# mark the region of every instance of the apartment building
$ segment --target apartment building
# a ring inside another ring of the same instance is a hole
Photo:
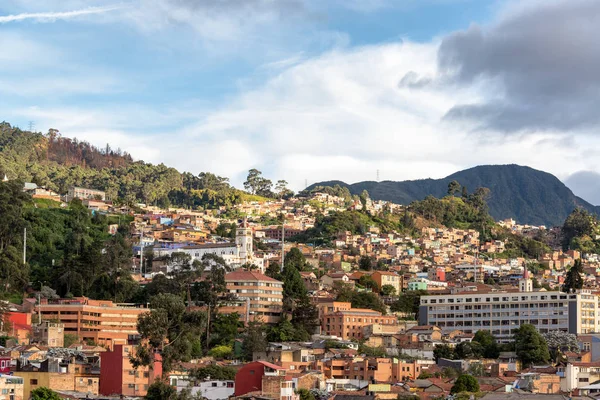
[[[419,319],[420,325],[434,325],[440,327],[445,334],[455,330],[461,330],[466,333],[474,333],[480,330],[486,330],[492,333],[500,342],[505,343],[511,340],[515,330],[523,324],[532,324],[542,333],[557,330],[578,334],[596,332],[600,331],[600,306],[598,296],[587,290],[581,290],[576,293],[565,293],[558,291],[534,291],[527,272],[519,281],[519,288],[514,290],[496,290],[478,291],[477,286],[455,289],[452,294],[421,296]]]
[[[106,200],[106,194],[104,191],[86,188],[72,186],[68,190],[65,200],[70,201],[76,198],[83,200],[92,199],[98,199],[104,201]]]
[[[395,295],[399,295],[402,291],[403,287],[403,277],[394,272],[380,271],[375,271],[371,276],[378,286],[379,290],[385,285],[389,285],[395,288]]]
[[[430,366],[436,363],[432,360],[417,360],[411,361],[401,360],[394,358],[364,358],[357,357],[353,358],[330,358],[318,363],[318,365],[327,379],[351,379],[372,382],[376,382],[395,383],[417,378],[423,370],[427,370]]]
[[[41,320],[62,324],[64,328],[64,334],[75,334],[80,340],[88,341],[111,348],[116,344],[126,344],[129,335],[137,335],[137,319],[140,314],[148,311],[148,309],[129,305],[116,304],[111,301],[99,300],[92,300],[85,297],[78,297],[71,299],[60,299],[56,300],[42,299],[40,304],[36,307],[36,311],[41,313]]]
[[[13,400],[23,400],[28,398],[24,396],[24,381],[22,377],[9,375],[0,375],[0,399]]]
[[[283,298],[283,283],[260,273],[255,271],[249,271],[240,270],[225,274],[226,287],[227,293],[231,294],[236,300],[219,308],[219,313],[229,314],[235,312],[241,315],[241,320],[246,323],[250,321],[259,321],[272,324],[279,322],[282,314]]]
[[[374,324],[389,325],[398,325],[397,316],[386,316],[377,311],[368,309],[359,309],[351,308],[349,309],[341,309],[328,313],[324,313],[321,319],[321,326],[323,334],[336,336],[345,339],[354,339],[358,340],[363,338],[364,327]]]
[[[135,350],[135,346],[127,345],[115,345],[113,351],[101,352],[100,368],[100,382],[99,393],[105,396],[114,395],[141,397],[146,396],[148,388],[162,373],[162,366],[160,359],[156,359],[152,367],[147,366],[134,368],[130,361],[130,356]]]
[[[33,336],[32,338],[33,342],[45,345],[49,347],[64,347],[64,328],[63,324],[50,322],[51,321],[43,321],[42,324],[34,325],[32,330]]]

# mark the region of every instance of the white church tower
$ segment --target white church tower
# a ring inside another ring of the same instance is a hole
[[[533,283],[532,278],[531,280],[529,276],[529,272],[526,265],[525,267],[524,265],[524,271],[523,276],[519,281],[519,288],[520,292],[532,292],[533,290]]]
[[[236,230],[236,236],[235,240],[238,251],[238,257],[242,263],[250,262],[254,258],[253,251],[253,242],[252,229],[248,227],[247,219],[244,217],[242,224]]]

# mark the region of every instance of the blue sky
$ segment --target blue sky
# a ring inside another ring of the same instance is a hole
[[[382,179],[396,180],[443,176],[477,164],[521,163],[556,174],[582,192],[597,180],[600,164],[596,159],[598,122],[589,106],[599,100],[582,88],[600,86],[597,76],[586,68],[573,75],[581,65],[600,66],[597,48],[589,38],[598,33],[600,9],[594,1],[376,0],[152,0],[93,1],[77,0],[6,0],[0,3],[0,107],[3,119],[25,128],[31,120],[40,132],[54,127],[67,136],[125,149],[136,158],[193,172],[210,171],[229,177],[239,186],[248,169],[257,167],[272,179],[287,179],[295,190],[325,178],[355,181],[374,178],[378,169]]]

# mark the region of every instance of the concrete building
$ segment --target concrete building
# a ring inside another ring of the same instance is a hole
[[[21,400],[28,399],[24,395],[24,380],[22,377],[2,374],[0,377],[0,400]]]
[[[403,285],[403,276],[398,275],[397,273],[384,271],[375,271],[371,276],[378,286],[379,290],[385,285],[389,285],[395,288],[395,295],[399,295],[402,291]]]
[[[347,309],[341,309],[328,313],[324,313],[321,319],[321,323],[322,333],[326,335],[330,335],[339,337],[343,339],[354,339],[358,340],[363,338],[364,327],[374,324],[389,325],[397,325],[398,321],[396,316],[386,316],[377,311],[368,309],[358,309],[351,308]]]
[[[242,321],[246,322],[259,320],[265,323],[278,323],[282,315],[283,297],[283,283],[258,272],[239,270],[225,274],[226,289],[229,294],[233,295],[237,300],[229,304],[219,307],[219,313],[229,314],[235,312],[239,313]]]
[[[98,199],[104,201],[106,200],[106,194],[104,191],[86,188],[72,186],[68,190],[67,194],[64,199],[68,202],[76,198],[83,200],[92,199]]]
[[[148,367],[142,367],[134,368],[130,361],[130,356],[135,350],[135,346],[127,345],[115,345],[113,351],[101,352],[100,386],[99,391],[101,395],[111,395],[136,396],[142,397],[146,395],[148,387],[162,374],[162,365],[159,358],[156,358],[152,368]]]
[[[130,335],[137,335],[137,319],[140,314],[148,311],[148,309],[129,305],[116,304],[111,301],[99,300],[93,300],[83,297],[77,297],[72,299],[62,299],[54,300],[42,299],[41,304],[36,307],[36,311],[40,312],[42,321],[58,322],[64,326],[64,334],[75,334],[80,340],[93,342],[97,344],[112,348],[114,344],[126,344]]]
[[[197,396],[209,400],[226,400],[234,395],[235,381],[222,381],[210,380],[198,382],[197,384],[192,384],[186,380],[178,379],[175,386],[178,392],[189,389],[192,396]]]
[[[499,290],[477,291],[475,285],[460,292],[455,289],[453,294],[422,296],[420,306],[419,325],[437,325],[446,334],[458,329],[466,333],[474,333],[480,330],[487,330],[503,343],[509,342],[512,338],[514,331],[524,324],[532,324],[542,333],[557,330],[578,334],[582,334],[600,331],[600,307],[597,295],[592,294],[589,290],[581,290],[577,293],[565,293],[558,291],[535,291],[527,272],[519,281],[518,290]]]
[[[201,260],[204,255],[208,254],[212,254],[223,258],[228,265],[234,269],[238,268],[244,264],[248,263],[255,264],[262,274],[265,267],[263,258],[256,257],[253,251],[253,241],[252,230],[247,224],[245,220],[236,230],[236,237],[234,243],[211,243],[187,245],[165,246],[167,247],[154,246],[153,251],[155,257],[160,257],[169,256],[175,252],[180,252],[191,255],[192,261]]]
[[[237,373],[235,379],[235,395],[236,397],[245,395],[249,393],[259,393],[263,396],[268,396],[276,399],[285,400],[295,400],[291,377],[286,377],[286,369],[277,365],[262,361],[256,361],[247,364],[240,368]]]
[[[33,342],[48,346],[49,347],[64,347],[64,325],[60,323],[56,323],[48,321],[43,321],[42,324],[37,325],[33,325]]]

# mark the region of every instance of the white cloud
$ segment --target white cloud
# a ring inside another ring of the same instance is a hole
[[[90,7],[83,9],[69,11],[47,12],[29,12],[11,15],[0,16],[0,24],[15,22],[19,22],[27,20],[31,20],[44,23],[50,22],[54,22],[58,20],[66,20],[88,15],[101,14],[117,10],[122,8],[122,6],[107,6],[105,7]]]

